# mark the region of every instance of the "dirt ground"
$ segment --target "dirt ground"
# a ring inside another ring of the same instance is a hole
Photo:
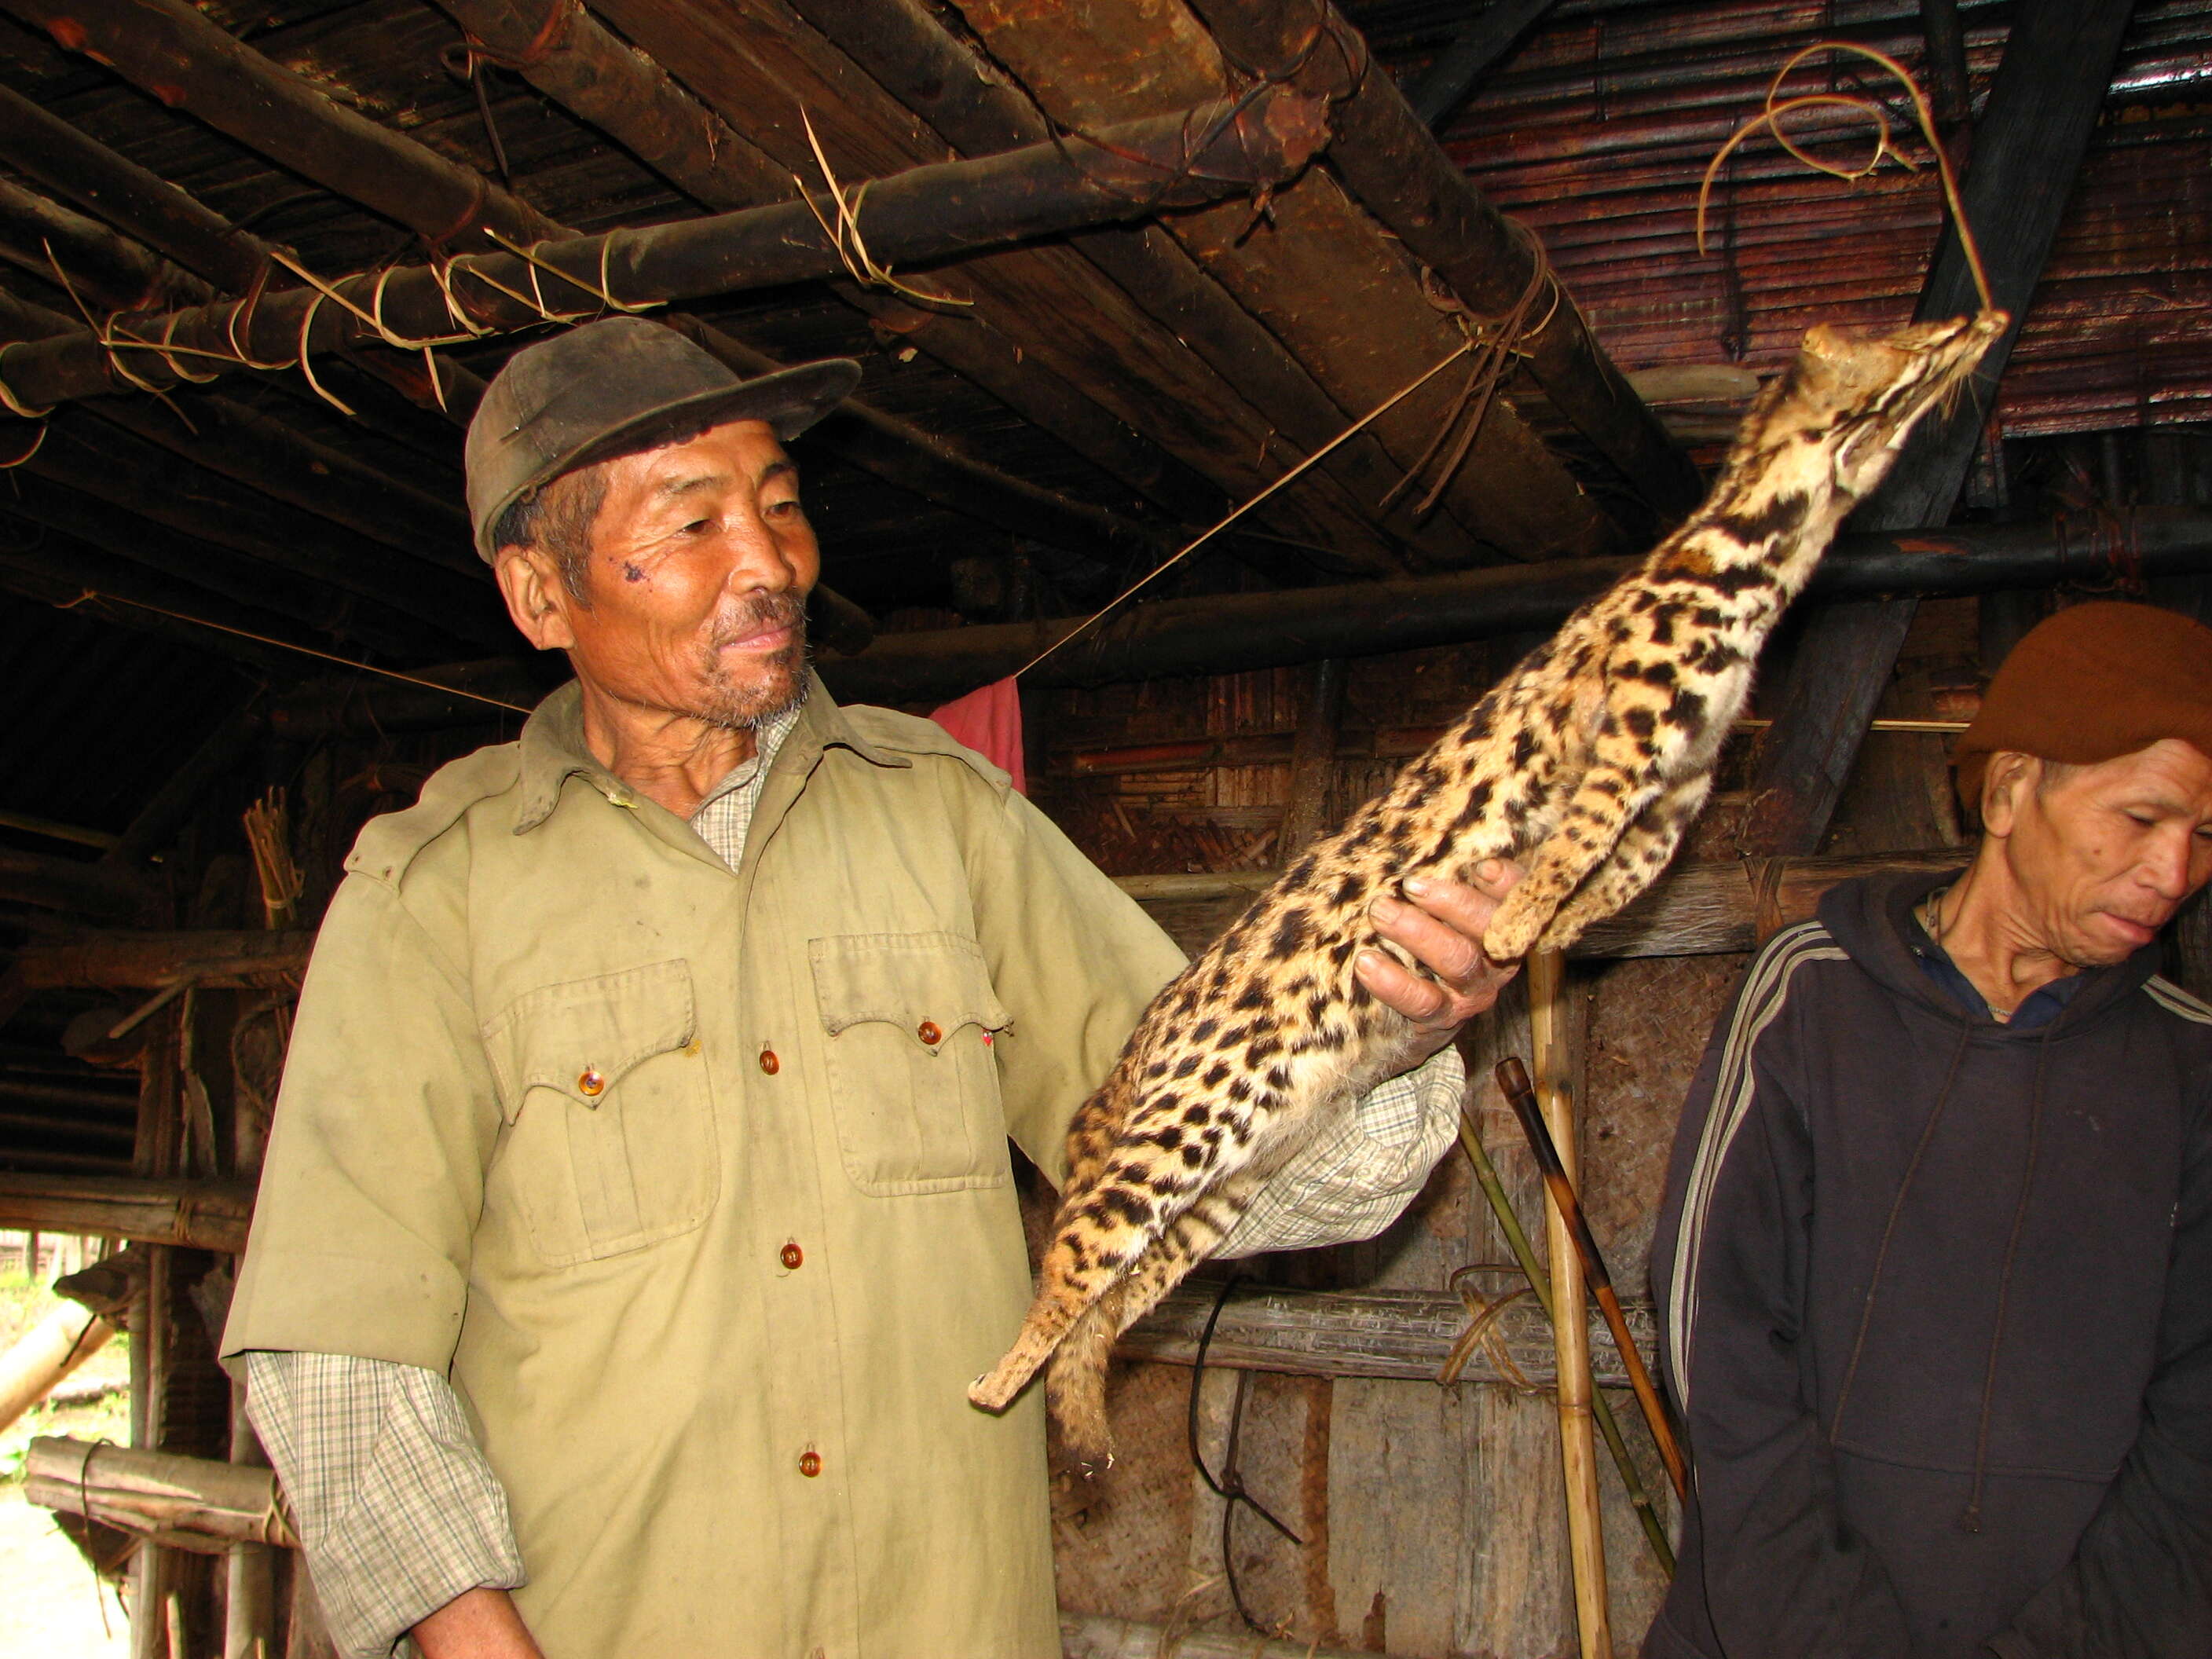
[[[55,1526],[50,1512],[24,1502],[22,1462],[30,1439],[45,1434],[126,1442],[129,1437],[128,1395],[119,1390],[91,1403],[36,1408],[0,1434],[0,1656],[38,1656],[38,1659],[122,1659],[129,1651],[128,1626],[112,1590],[100,1589],[78,1551]],[[19,1271],[0,1273],[0,1352],[58,1304],[42,1284],[33,1284]],[[118,1338],[78,1368],[71,1382],[100,1380],[128,1383],[128,1339]]]
[[[49,1511],[24,1503],[20,1482],[0,1490],[0,1654],[43,1659],[125,1659],[130,1650],[128,1624],[111,1590],[100,1587],[77,1550],[56,1527]]]

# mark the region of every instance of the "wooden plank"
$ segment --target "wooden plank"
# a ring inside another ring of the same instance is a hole
[[[1232,1291],[1207,1352],[1207,1366],[1320,1377],[1387,1379],[1432,1383],[1469,1319],[1468,1308],[1456,1294],[1413,1290],[1312,1291],[1245,1281]],[[1496,1328],[1513,1370],[1503,1370],[1488,1347],[1479,1348],[1461,1375],[1462,1382],[1549,1387],[1556,1377],[1552,1333],[1541,1310],[1524,1299],[1499,1315]],[[1174,1292],[1120,1340],[1119,1358],[1190,1364],[1218,1288],[1201,1281]],[[1601,1385],[1626,1388],[1627,1376],[1601,1319],[1592,1310],[1588,1322],[1593,1370]],[[1651,1310],[1639,1304],[1627,1309],[1632,1333],[1649,1363],[1656,1338]],[[1505,1281],[1484,1281],[1493,1292]]]
[[[1937,851],[1700,863],[1676,866],[1621,914],[1592,927],[1570,953],[1576,959],[1683,957],[1752,951],[1776,928],[1810,918],[1826,890],[1845,879],[1888,872],[1934,872],[1956,869],[1966,860],[1963,851]],[[1275,870],[1125,878],[1116,878],[1188,951],[1206,944],[1279,876]],[[1771,890],[1762,907],[1761,884]]]
[[[0,847],[0,899],[112,921],[130,921],[145,916],[158,897],[151,884],[133,872],[117,867]]]
[[[147,1177],[105,1177],[0,1172],[0,1225],[120,1237],[155,1243],[236,1253],[244,1249],[252,1207],[253,1188],[241,1183],[200,1182]]]
[[[30,988],[161,988],[183,975],[213,988],[269,984],[305,969],[314,938],[310,933],[200,930],[147,933],[99,932],[27,945],[17,951],[13,963],[24,984]]]
[[[1271,194],[1269,234],[1255,239],[1249,205],[1170,216],[1163,224],[1202,267],[1277,336],[1344,410],[1364,414],[1462,342],[1457,330],[1424,297],[1414,267],[1322,169],[1313,169]],[[1148,0],[1097,0],[1080,7],[1042,7],[1000,0],[964,0],[960,14],[987,49],[1016,75],[1048,114],[1075,130],[1170,106],[1194,89],[1219,88],[1225,70],[1219,51],[1187,12]],[[1609,521],[1527,426],[1499,400],[1445,496],[1454,517],[1477,536],[1522,558],[1602,551],[1614,539]],[[1447,390],[1437,388],[1376,420],[1370,429],[1401,470],[1421,458],[1451,400]]]

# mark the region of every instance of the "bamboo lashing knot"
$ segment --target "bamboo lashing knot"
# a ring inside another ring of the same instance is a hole
[[[54,406],[37,407],[27,404],[15,394],[7,384],[4,373],[4,361],[6,353],[26,342],[14,341],[0,345],[0,405],[4,405],[10,413],[22,419],[42,422],[54,412]]]
[[[623,301],[611,294],[608,278],[611,252],[617,238],[629,233],[620,228],[600,237],[599,283],[597,288],[540,258],[535,250],[543,243],[524,247],[488,228],[486,235],[532,267],[532,288],[541,314],[551,322],[573,322],[592,314],[587,313],[569,316],[557,315],[545,307],[536,272],[544,270],[592,295],[603,307],[625,314],[637,314],[666,306],[666,301]]]
[[[1468,380],[1426,447],[1401,480],[1378,501],[1378,510],[1385,510],[1416,482],[1455,432],[1459,435],[1450,454],[1413,510],[1414,518],[1424,518],[1435,508],[1473,448],[1515,356],[1527,356],[1523,345],[1551,324],[1565,298],[1540,240],[1523,226],[1513,225],[1532,254],[1530,276],[1509,311],[1502,318],[1484,318],[1437,286],[1433,271],[1423,268],[1421,291],[1432,307],[1449,314],[1474,353]],[[1532,325],[1528,319],[1547,283],[1553,300],[1542,319]]]
[[[465,30],[463,40],[447,45],[441,52],[441,60],[449,70],[464,78],[472,75],[477,64],[484,63],[517,72],[540,65],[567,44],[567,40],[583,9],[577,0],[554,0],[532,38],[519,51],[510,53],[491,46],[473,33]],[[465,67],[455,67],[456,54],[464,60]]]
[[[1533,1288],[1526,1283],[1497,1297],[1486,1297],[1465,1281],[1470,1274],[1519,1272],[1518,1268],[1473,1264],[1456,1269],[1448,1279],[1448,1287],[1457,1294],[1470,1314],[1469,1322],[1458,1336],[1437,1376],[1439,1385],[1456,1383],[1478,1346],[1486,1352],[1505,1382],[1518,1392],[1532,1395],[1542,1392],[1514,1362],[1498,1322],[1510,1306],[1525,1297],[1533,1297]]]
[[[835,222],[823,212],[802,179],[795,173],[791,175],[802,203],[816,221],[853,280],[865,286],[882,287],[931,306],[973,306],[974,301],[927,292],[896,279],[890,267],[877,262],[866,246],[859,223],[860,210],[872,180],[864,180],[848,195],[834,172],[806,109],[799,109],[805,135],[836,208]]]
[[[1733,151],[1761,126],[1767,128],[1787,153],[1807,167],[1842,180],[1855,181],[1870,175],[1888,155],[1909,171],[1917,171],[1917,165],[1893,143],[1889,114],[1869,95],[1835,92],[1808,94],[1784,100],[1780,92],[1789,76],[1806,59],[1825,52],[1854,52],[1875,62],[1896,77],[1907,92],[1918,125],[1934,155],[1942,192],[1984,311],[1996,308],[1980,252],[1965,210],[1948,153],[1938,137],[1931,109],[1916,79],[1897,59],[1876,49],[1851,41],[1827,40],[1808,46],[1791,56],[1774,75],[1759,114],[1736,129],[1714,156],[1701,181],[1696,213],[1697,246],[1701,256],[1706,252],[1705,222],[1710,194],[1715,176]],[[1846,108],[1865,114],[1875,122],[1874,149],[1864,164],[1856,168],[1839,167],[1813,155],[1787,133],[1783,118],[1800,110],[1816,107]]]

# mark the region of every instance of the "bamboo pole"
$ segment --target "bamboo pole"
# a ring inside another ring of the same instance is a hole
[[[541,241],[530,252],[462,255],[441,268],[421,264],[354,274],[326,283],[265,294],[256,304],[218,303],[134,320],[133,338],[159,344],[131,347],[82,332],[18,344],[8,352],[7,382],[17,403],[41,407],[113,392],[111,353],[120,351],[138,382],[166,387],[177,382],[168,353],[193,353],[191,365],[216,373],[252,361],[290,368],[305,357],[382,338],[371,319],[397,338],[451,337],[465,307],[471,332],[509,332],[544,323],[546,309],[589,315],[610,302],[635,307],[839,275],[860,257],[856,242],[880,265],[923,262],[1247,191],[1296,174],[1326,141],[1326,115],[1319,101],[1278,88],[1247,105],[1220,104],[1106,129],[1091,143],[1042,144],[976,161],[925,166],[871,181],[842,242],[823,228],[841,210],[826,197],[635,229]]]
[[[1550,1276],[1537,1260],[1469,1112],[1463,1105],[1459,1128],[1460,1139],[1500,1229],[1548,1322],[1553,1317]],[[1664,1574],[1671,1578],[1675,1569],[1675,1559],[1663,1524],[1636,1467],[1602,1390],[1592,1394],[1596,1420],[1654,1556]]]
[[[1524,1068],[1516,1058],[1500,1060],[1497,1077],[1521,1121],[1553,1203],[1565,1221],[1587,1280],[1595,1295],[1627,1371],[1632,1389],[1679,1498],[1686,1493],[1686,1464],[1649,1370],[1633,1341],[1609,1273],[1589,1229],[1571,1176],[1566,1173]]]
[[[1613,1659],[1595,1455],[1585,1280],[1566,1218],[1548,1194],[1546,1208],[1547,1250],[1555,1300],[1554,1334],[1558,1357],[1557,1397],[1572,1571],[1582,1659]],[[1571,1101],[1563,957],[1553,951],[1531,954],[1527,965],[1535,1078],[1545,1118],[1571,1179],[1577,1164],[1577,1139]]]
[[[299,1538],[271,1469],[57,1437],[40,1437],[31,1441],[26,1468],[26,1500],[58,1511],[82,1516],[192,1553],[224,1554],[237,1541],[296,1549]]]
[[[98,1314],[71,1303],[55,1308],[0,1356],[0,1431],[9,1427],[113,1337],[117,1327]]]

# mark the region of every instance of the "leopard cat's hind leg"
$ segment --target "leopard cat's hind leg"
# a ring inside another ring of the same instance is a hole
[[[1113,1455],[1110,1427],[1105,1407],[1105,1381],[1113,1346],[1118,1337],[1150,1311],[1227,1237],[1243,1207],[1243,1198],[1224,1190],[1205,1195],[1192,1206],[1114,1287],[1083,1314],[1053,1354],[1046,1381],[1053,1416],[1060,1426],[1065,1455],[1087,1476],[1111,1465]]]
[[[1224,1094],[1193,1091],[1156,1093],[1140,1109],[1128,1113],[1115,1137],[1116,1153],[1091,1171],[1087,1182],[1071,1177],[1063,1196],[1054,1241],[1044,1255],[1036,1295],[1013,1345],[993,1370],[978,1378],[968,1392],[972,1403],[988,1410],[1003,1410],[1048,1358],[1078,1321],[1146,1255],[1206,1189],[1236,1171],[1248,1159],[1247,1137],[1226,1136],[1210,1141],[1189,1141],[1182,1136],[1186,1112],[1202,1109],[1232,1121],[1243,1115]],[[1195,1166],[1179,1155],[1170,1158],[1157,1136],[1174,1132],[1177,1153],[1195,1146],[1201,1154]],[[1149,1165],[1139,1151],[1149,1143],[1161,1155]]]
[[[1596,755],[1553,830],[1536,848],[1526,872],[1496,913],[1482,941],[1485,953],[1495,962],[1516,961],[1525,956],[1537,937],[1592,870],[1612,853],[1626,828],[1658,793],[1659,785],[1651,776],[1651,759],[1638,739],[1613,732],[1599,738]]]
[[[1565,951],[1578,939],[1588,927],[1619,911],[1649,887],[1672,859],[1687,828],[1701,809],[1711,786],[1711,773],[1702,769],[1667,787],[1630,825],[1604,863],[1593,872],[1540,933],[1534,948],[1544,951]]]

